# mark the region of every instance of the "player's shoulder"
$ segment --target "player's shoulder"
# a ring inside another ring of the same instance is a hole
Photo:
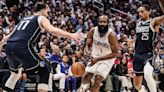
[[[96,26],[94,27],[93,27],[89,30],[92,31],[92,32],[99,27]]]
[[[137,26],[141,23],[141,19],[138,19],[136,22],[136,26]]]
[[[44,16],[38,16],[38,20],[43,20],[48,19]]]
[[[92,27],[89,32],[89,33],[93,34],[94,32],[97,28],[97,26],[94,27]]]
[[[42,16],[38,16],[38,22],[39,26],[43,32],[44,31],[45,31],[42,25],[42,22],[44,22],[49,19],[45,18],[47,17]]]

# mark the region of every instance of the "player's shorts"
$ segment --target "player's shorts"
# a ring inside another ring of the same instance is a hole
[[[143,73],[144,67],[147,62],[150,62],[151,65],[152,61],[153,53],[146,53],[140,54],[136,53],[134,56],[133,67],[134,71],[137,76],[143,75]]]
[[[21,67],[22,67],[26,70],[30,70],[34,69],[39,66],[39,62],[40,60],[39,56],[35,53],[33,49],[28,48],[28,46],[26,47],[21,47],[16,45],[19,45],[12,42],[10,42],[6,44],[6,48],[5,49],[8,61],[9,67],[11,70],[16,71]]]
[[[20,46],[16,46],[19,45],[11,42],[9,43],[7,43],[6,46],[5,50],[6,52],[7,57],[10,70],[15,71],[16,71],[21,67],[23,67],[27,74],[31,74],[30,75],[35,73],[35,71],[38,71],[39,76],[40,74],[40,78],[39,82],[42,83],[46,83],[47,85],[49,76],[49,72],[47,68],[48,67],[41,67],[40,65],[40,61],[42,61],[36,53],[31,47],[31,49],[26,47],[22,48]]]
[[[100,75],[105,78],[106,78],[109,73],[111,70],[114,64],[114,60],[116,59],[110,59],[112,60],[107,60],[104,62],[105,61],[100,61],[91,66],[90,65],[89,67],[90,61],[86,67],[85,71],[91,73],[93,73],[95,75]],[[106,62],[107,62],[107,63],[106,64]]]

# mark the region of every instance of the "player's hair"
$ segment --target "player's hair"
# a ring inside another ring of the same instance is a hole
[[[109,22],[109,17],[106,15],[104,14],[98,17],[98,21],[100,21],[100,18],[104,16],[107,17],[108,24]]]
[[[47,5],[46,4],[41,2],[37,2],[35,5],[35,7],[34,11],[37,12],[43,9],[46,9]]]
[[[144,4],[139,7],[144,7],[146,9],[144,10],[150,11],[151,9],[149,5],[148,4]]]

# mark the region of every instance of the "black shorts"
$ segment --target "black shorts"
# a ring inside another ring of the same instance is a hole
[[[147,62],[150,62],[151,65],[152,61],[153,54],[151,53],[137,54],[137,52],[134,56],[133,67],[135,74],[139,76],[139,75],[143,75],[143,71],[144,67]]]
[[[22,46],[16,46],[19,44],[11,42],[6,44],[6,48],[5,49],[8,61],[9,67],[11,70],[16,71],[21,67],[22,67],[26,70],[25,71],[34,69],[39,66],[39,63],[40,59],[38,55],[34,52],[32,48],[31,49],[27,47],[29,46],[20,47]]]

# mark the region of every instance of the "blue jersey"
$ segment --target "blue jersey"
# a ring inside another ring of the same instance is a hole
[[[135,46],[135,52],[138,53],[144,53],[153,52],[154,46],[155,46],[154,44],[156,40],[156,32],[154,32],[154,31],[150,24],[151,19],[148,20],[143,22],[144,21],[141,21],[137,24],[136,29],[136,38],[137,36]]]
[[[29,17],[24,17],[18,24],[15,28],[14,30],[16,31],[10,36],[10,37],[7,42],[12,43],[23,48],[26,47],[34,45],[32,44],[37,44],[40,38],[41,31],[38,21],[38,16],[27,16]]]

